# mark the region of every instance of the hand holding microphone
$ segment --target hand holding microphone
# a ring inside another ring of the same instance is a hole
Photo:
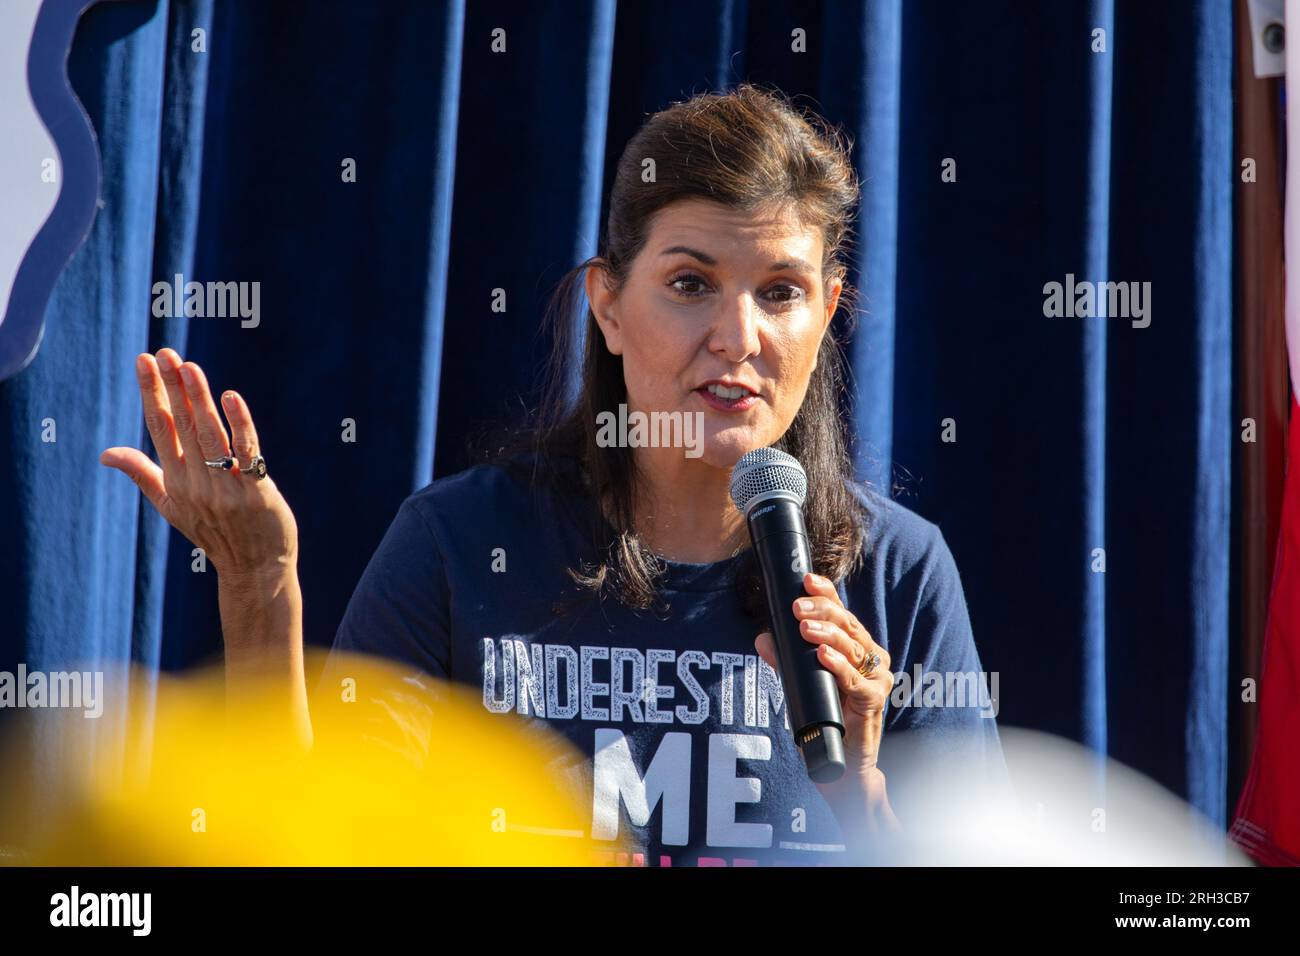
[[[761,657],[781,675],[792,731],[805,759],[810,778],[819,784],[832,784],[845,776],[852,785],[877,778],[876,759],[883,731],[883,709],[893,684],[889,653],[876,644],[858,618],[844,606],[833,584],[813,572],[802,510],[807,486],[806,475],[796,458],[775,449],[759,448],[744,455],[732,471],[731,497],[745,519],[762,573],[773,632],[761,634],[754,644]]]

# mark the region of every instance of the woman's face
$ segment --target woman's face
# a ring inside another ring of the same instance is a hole
[[[702,462],[729,470],[744,452],[773,444],[785,433],[803,402],[819,347],[841,293],[838,279],[824,295],[821,268],[823,240],[819,229],[802,227],[788,212],[745,213],[709,200],[691,198],[665,207],[655,216],[647,243],[630,265],[628,279],[616,296],[608,290],[597,268],[587,271],[587,294],[610,352],[622,356],[629,411],[703,413]]]

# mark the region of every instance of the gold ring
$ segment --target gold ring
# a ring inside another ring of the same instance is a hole
[[[881,658],[873,652],[868,654],[862,665],[857,668],[859,674],[865,677],[869,677],[872,670],[879,665]]]

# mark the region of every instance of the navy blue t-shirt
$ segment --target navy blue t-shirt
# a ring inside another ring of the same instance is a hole
[[[705,565],[667,562],[661,590],[668,612],[634,611],[613,600],[589,600],[557,615],[556,598],[575,593],[568,570],[593,557],[592,543],[574,517],[575,496],[532,488],[499,466],[484,465],[438,480],[407,497],[359,581],[335,638],[334,649],[379,655],[480,690],[485,711],[539,721],[570,740],[587,760],[565,771],[591,813],[589,837],[632,844],[631,862],[650,866],[845,863],[845,837],[817,786],[810,780],[790,730],[780,678],[755,652],[756,625],[744,614],[734,584],[745,555]],[[868,516],[864,563],[840,585],[841,599],[891,656],[896,685],[887,709],[879,759],[894,809],[905,829],[909,824],[906,767],[891,763],[891,740],[909,739],[909,756],[933,767],[974,765],[1006,774],[996,724],[996,684],[990,701],[956,565],[938,528],[895,502],[854,483]]]

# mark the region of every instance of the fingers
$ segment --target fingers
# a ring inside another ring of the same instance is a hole
[[[755,648],[761,659],[780,674],[780,669],[771,632],[763,632],[755,639]]]
[[[182,450],[171,414],[168,398],[154,357],[148,353],[143,353],[136,359],[136,371],[141,392],[143,412],[146,425],[164,471],[180,470]]]
[[[886,650],[876,643],[857,617],[844,607],[833,585],[827,579],[811,574],[805,576],[805,587],[811,597],[797,599],[793,605],[794,615],[800,622],[800,633],[812,643],[827,643],[834,647],[856,667],[860,667],[871,653],[879,654],[881,661],[876,670],[890,671],[890,657]]]
[[[233,391],[227,391],[223,396],[222,404],[231,428],[233,454],[238,460],[239,467],[245,467],[258,452],[260,445],[250,411],[242,396]]]
[[[167,518],[167,498],[162,469],[141,451],[133,448],[114,446],[102,452],[99,459],[102,464],[120,470],[132,480],[151,503],[163,516]]]
[[[823,597],[838,607],[843,608],[843,604],[833,582],[826,578],[816,574],[806,573],[803,582],[807,593],[815,597]]]
[[[856,668],[862,667],[870,652],[860,643],[852,638],[839,626],[816,618],[809,618],[800,622],[801,636],[810,643],[831,647],[848,660]]]
[[[205,481],[207,471],[195,428],[195,415],[179,374],[181,362],[178,354],[170,348],[163,348],[157,354],[157,364],[165,387],[176,432],[183,450],[185,471],[190,480]]]
[[[887,698],[892,688],[892,677],[887,670],[876,679],[876,671],[871,678],[866,677],[840,652],[828,644],[821,644],[817,650],[819,661],[834,677],[840,692],[844,695],[846,708],[850,708],[864,715],[882,713]]]
[[[210,460],[229,455],[231,449],[229,437],[211,395],[205,375],[197,364],[191,361],[182,364],[180,368],[181,379],[192,408],[199,447],[205,459]]]

